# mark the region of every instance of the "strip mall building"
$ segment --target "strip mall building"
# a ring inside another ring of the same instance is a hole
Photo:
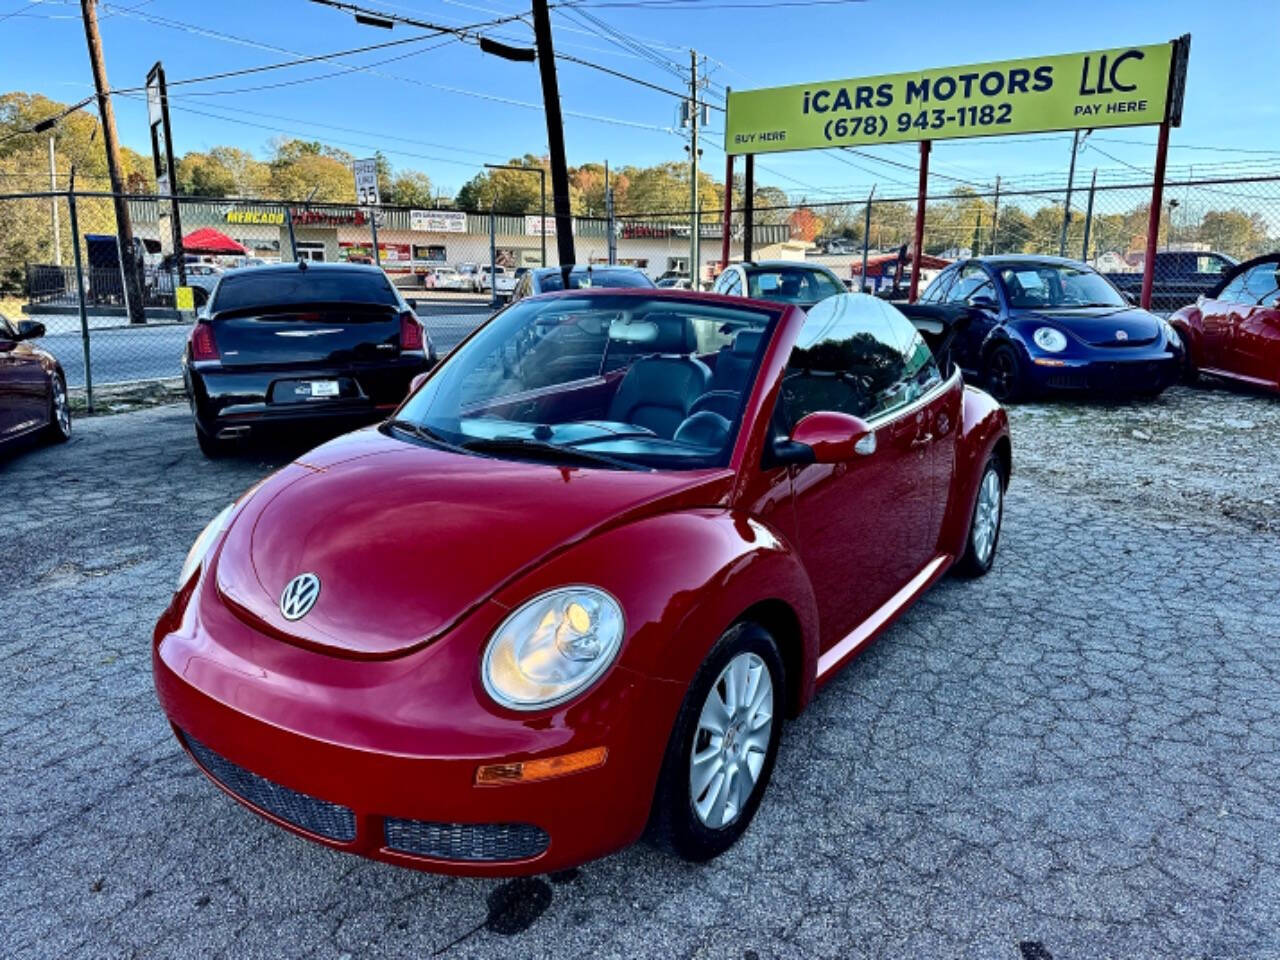
[[[376,230],[382,265],[398,284],[408,286],[436,265],[489,264],[492,250],[498,264],[508,267],[541,265],[542,250],[539,217],[399,209],[384,209]],[[322,207],[235,204],[213,201],[182,201],[180,213],[184,235],[203,226],[213,226],[242,244],[250,255],[271,261],[293,259],[289,231],[291,219],[296,257],[314,260],[372,262],[373,226],[367,213],[360,208],[326,205]],[[642,221],[621,218],[615,221],[617,262],[636,266],[655,278],[670,270],[686,272],[689,258],[689,223],[672,220]],[[579,262],[608,263],[608,220],[574,217],[575,252]],[[805,244],[791,242],[789,226],[760,224],[754,227],[754,256],[759,259],[774,258],[803,259]],[[135,234],[141,238],[158,240],[170,230],[168,218],[155,200],[137,199],[130,202]],[[700,258],[704,280],[715,277],[721,253],[721,229],[719,223],[702,223]],[[557,265],[554,221],[548,218],[546,244],[548,264]],[[731,239],[730,260],[742,258],[741,227]]]

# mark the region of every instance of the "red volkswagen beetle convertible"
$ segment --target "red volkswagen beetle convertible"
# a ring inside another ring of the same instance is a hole
[[[404,866],[455,873],[514,874],[562,870],[648,836],[684,857],[702,861],[727,849],[749,824],[771,776],[783,719],[802,710],[818,688],[949,568],[983,574],[995,558],[1011,455],[1005,414],[985,393],[966,387],[946,357],[947,329],[920,332],[893,307],[865,295],[835,296],[805,313],[792,306],[685,291],[580,290],[525,299],[499,313],[450,354],[387,422],[332,441],[274,474],[220,514],[197,539],[153,639],[157,693],[181,743],[218,786],[264,817],[317,842]]]

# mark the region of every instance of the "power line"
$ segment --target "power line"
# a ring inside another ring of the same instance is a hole
[[[846,5],[865,2],[865,0],[778,0],[762,3],[738,2],[707,2],[707,0],[601,0],[601,2],[565,2],[557,5],[572,7],[577,9],[644,8],[675,9],[680,8],[695,8],[703,10],[722,9],[758,9],[765,10],[783,7],[809,7]]]

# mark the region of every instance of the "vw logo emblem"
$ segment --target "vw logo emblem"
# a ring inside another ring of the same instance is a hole
[[[1124,341],[1130,338],[1128,334],[1125,330],[1117,330],[1115,334],[1116,341]]]
[[[280,611],[286,620],[295,621],[306,615],[313,607],[317,601],[321,586],[320,580],[315,573],[305,573],[292,578],[285,587],[279,602]]]

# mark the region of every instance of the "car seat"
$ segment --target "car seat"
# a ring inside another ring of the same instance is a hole
[[[643,318],[657,327],[656,337],[649,345],[652,352],[633,361],[623,378],[610,404],[607,419],[645,427],[661,437],[671,439],[680,425],[689,415],[696,399],[706,392],[711,379],[709,367],[691,355],[696,346],[694,331],[684,318],[675,314],[651,314]]]

